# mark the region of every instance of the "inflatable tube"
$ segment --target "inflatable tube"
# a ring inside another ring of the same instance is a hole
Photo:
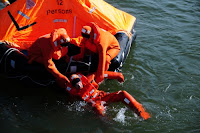
[[[128,35],[122,32],[118,32],[115,36],[117,39],[120,45],[120,49],[121,48],[119,53],[111,62],[109,69],[109,71],[120,71],[129,53],[130,47],[131,49],[132,44],[136,37],[136,31],[133,29],[132,37],[130,38],[127,36]]]

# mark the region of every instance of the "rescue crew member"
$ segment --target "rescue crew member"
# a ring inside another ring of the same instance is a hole
[[[57,82],[60,87],[65,88],[66,84],[70,82],[67,77],[59,72],[56,67],[52,59],[58,60],[62,57],[66,55],[68,51],[68,48],[63,46],[67,46],[70,40],[70,38],[67,33],[67,32],[64,28],[60,28],[54,30],[49,34],[42,36],[36,40],[28,50],[28,56],[29,60],[28,62],[29,64],[35,61],[39,63],[44,65],[47,70],[55,77]]]
[[[82,37],[75,38],[71,39],[71,43],[77,46],[82,47],[82,55],[89,54],[98,54],[99,58],[98,66],[97,70],[97,74],[95,78],[95,80],[98,84],[99,83],[103,81],[104,74],[104,71],[107,71],[111,62],[111,60],[115,57],[116,57],[120,50],[120,46],[117,40],[114,35],[113,36],[110,32],[106,31],[93,22],[91,22],[84,26],[83,26],[81,31]]]
[[[84,75],[80,74],[72,74],[70,78],[71,84],[68,84],[67,88],[66,86],[66,91],[70,93],[71,95],[76,96],[87,102],[92,105],[97,112],[101,115],[105,115],[105,104],[107,104],[113,102],[120,102],[120,101],[130,107],[135,113],[141,117],[146,120],[146,119],[150,118],[150,117],[149,113],[145,112],[145,110],[142,105],[135,100],[129,93],[123,90],[124,91],[119,91],[111,93],[107,93],[103,91],[98,90],[98,85],[94,80],[94,74],[92,74],[86,77]],[[122,74],[121,73],[105,71],[104,73],[108,76],[105,76],[110,79],[118,79],[119,82],[124,82],[124,78]]]

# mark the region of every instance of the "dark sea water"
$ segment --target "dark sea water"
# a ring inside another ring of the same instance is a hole
[[[42,87],[28,86],[13,79],[8,79],[1,75],[0,77],[1,89],[12,91],[19,94],[22,88],[27,91],[26,96],[5,96],[0,96],[0,132],[23,133],[146,133],[200,133],[200,41],[200,1],[198,0],[144,0],[105,0],[114,6],[131,14],[137,18],[137,23],[136,27],[137,35],[136,41],[133,44],[128,57],[123,67],[122,72],[125,77],[125,81],[122,85],[115,81],[109,80],[102,84],[100,89],[112,92],[120,90],[126,90],[137,100],[142,104],[151,115],[151,118],[145,121],[139,119],[126,107],[122,104],[111,104],[107,109],[107,113],[108,117],[100,117],[93,112],[84,102],[68,99],[68,95],[53,91],[52,87]],[[32,93],[36,90],[40,90],[40,94]]]

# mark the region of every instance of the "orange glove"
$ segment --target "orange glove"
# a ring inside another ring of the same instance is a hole
[[[117,75],[117,80],[120,82],[124,82],[124,77],[122,73],[117,73],[116,71]]]
[[[62,88],[65,88],[68,83],[70,83],[69,79],[65,76],[62,76],[58,78],[57,77],[56,81],[58,85]]]
[[[97,103],[92,105],[92,106],[98,114],[103,115],[101,116],[105,116],[105,106],[104,108],[103,104],[100,103],[102,102],[97,102]]]

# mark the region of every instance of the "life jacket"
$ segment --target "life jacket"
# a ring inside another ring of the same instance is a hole
[[[90,99],[91,100],[95,100],[95,99],[98,95],[99,94],[99,90],[97,90],[97,88],[92,84],[94,83],[90,83],[94,80],[90,81],[87,79],[89,78],[87,78],[83,75],[82,74],[78,74],[80,78],[83,85],[83,88],[79,90],[72,86],[73,85],[68,85],[66,89],[70,94],[74,95],[78,95],[82,100],[87,101]]]
[[[62,43],[66,43],[70,41],[70,39],[68,35],[66,30],[63,28],[58,28],[60,29],[56,29],[52,32],[51,33],[50,38],[51,44],[54,50],[56,51],[60,49],[61,47],[61,45]]]

